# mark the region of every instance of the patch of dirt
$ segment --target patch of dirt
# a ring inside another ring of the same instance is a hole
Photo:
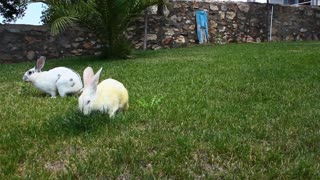
[[[45,168],[48,170],[52,172],[60,173],[61,172],[65,172],[67,171],[66,167],[66,163],[65,163],[61,161],[57,161],[53,162],[49,162],[45,164]]]

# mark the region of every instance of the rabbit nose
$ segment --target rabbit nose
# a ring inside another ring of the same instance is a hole
[[[25,74],[22,79],[24,81],[28,80],[27,79],[27,76]]]
[[[81,111],[82,113],[84,109],[83,106],[79,106],[80,113]]]
[[[85,108],[86,107],[81,107],[80,111],[85,115],[87,114],[87,112]]]

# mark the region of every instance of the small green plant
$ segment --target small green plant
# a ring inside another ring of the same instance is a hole
[[[19,88],[18,93],[20,95],[24,95],[30,92],[30,90],[28,86],[25,82],[18,82],[16,83],[18,88]]]
[[[139,106],[143,108],[147,109],[159,106],[162,101],[164,98],[165,97],[161,95],[157,96],[159,95],[156,95],[152,97],[151,100],[148,101],[144,99],[140,99],[137,101]]]
[[[222,45],[226,44],[226,40],[225,39],[221,34],[218,33],[214,35],[214,44]]]

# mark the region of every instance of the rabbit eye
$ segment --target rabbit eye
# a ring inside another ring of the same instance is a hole
[[[89,104],[91,101],[89,99],[86,104]]]
[[[34,72],[31,71],[29,71],[28,74],[30,75]]]

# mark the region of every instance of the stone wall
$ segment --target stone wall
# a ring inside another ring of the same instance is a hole
[[[210,42],[219,44],[235,42],[235,43],[252,42],[264,42],[268,40],[270,16],[267,16],[267,8],[266,4],[253,3],[217,2],[212,3],[200,2],[174,2],[168,17],[161,16],[154,14],[150,14],[148,18],[148,49],[172,48],[186,46],[198,43],[196,34],[195,11],[200,10],[206,10],[208,14]],[[0,63],[28,61],[34,60],[41,55],[47,56],[47,58],[58,58],[70,56],[89,55],[96,55],[100,54],[99,50],[101,46],[95,35],[82,28],[74,27],[64,33],[57,36],[51,36],[48,26],[10,25],[0,25]],[[320,37],[320,9],[308,6],[300,6],[298,7],[274,5],[274,10],[272,28],[272,40],[276,41],[289,40],[318,40]],[[143,49],[144,25],[144,18],[142,14],[129,28],[126,34],[136,48]]]
[[[215,2],[208,3],[192,2],[175,2],[171,11],[167,18],[154,15],[150,15],[149,19],[148,40],[148,48],[153,49],[179,47],[198,43],[197,39],[195,17],[196,10],[206,10],[208,15],[209,33],[211,43],[221,44],[234,42],[238,43],[251,42],[264,42],[268,41],[269,37],[271,17],[271,4],[268,8],[266,4],[256,3]],[[320,8],[308,6],[289,6],[273,5],[272,34],[272,41],[315,40],[320,39]],[[130,29],[129,35],[136,48],[142,48],[143,27],[144,18],[140,17]],[[266,12],[269,7],[269,14]]]
[[[69,56],[88,55],[99,54],[99,50],[100,46],[94,34],[88,32],[82,28],[74,27],[68,31],[61,34],[57,36],[53,36],[50,32],[49,27],[45,26],[19,25],[0,25],[0,62],[5,63],[17,62],[34,60],[38,57],[42,55],[46,56],[49,58],[60,58]]]
[[[285,41],[300,40],[320,40],[320,8],[313,6],[285,6],[276,5],[274,8],[274,16],[272,25],[272,41],[282,41],[287,40]]]

